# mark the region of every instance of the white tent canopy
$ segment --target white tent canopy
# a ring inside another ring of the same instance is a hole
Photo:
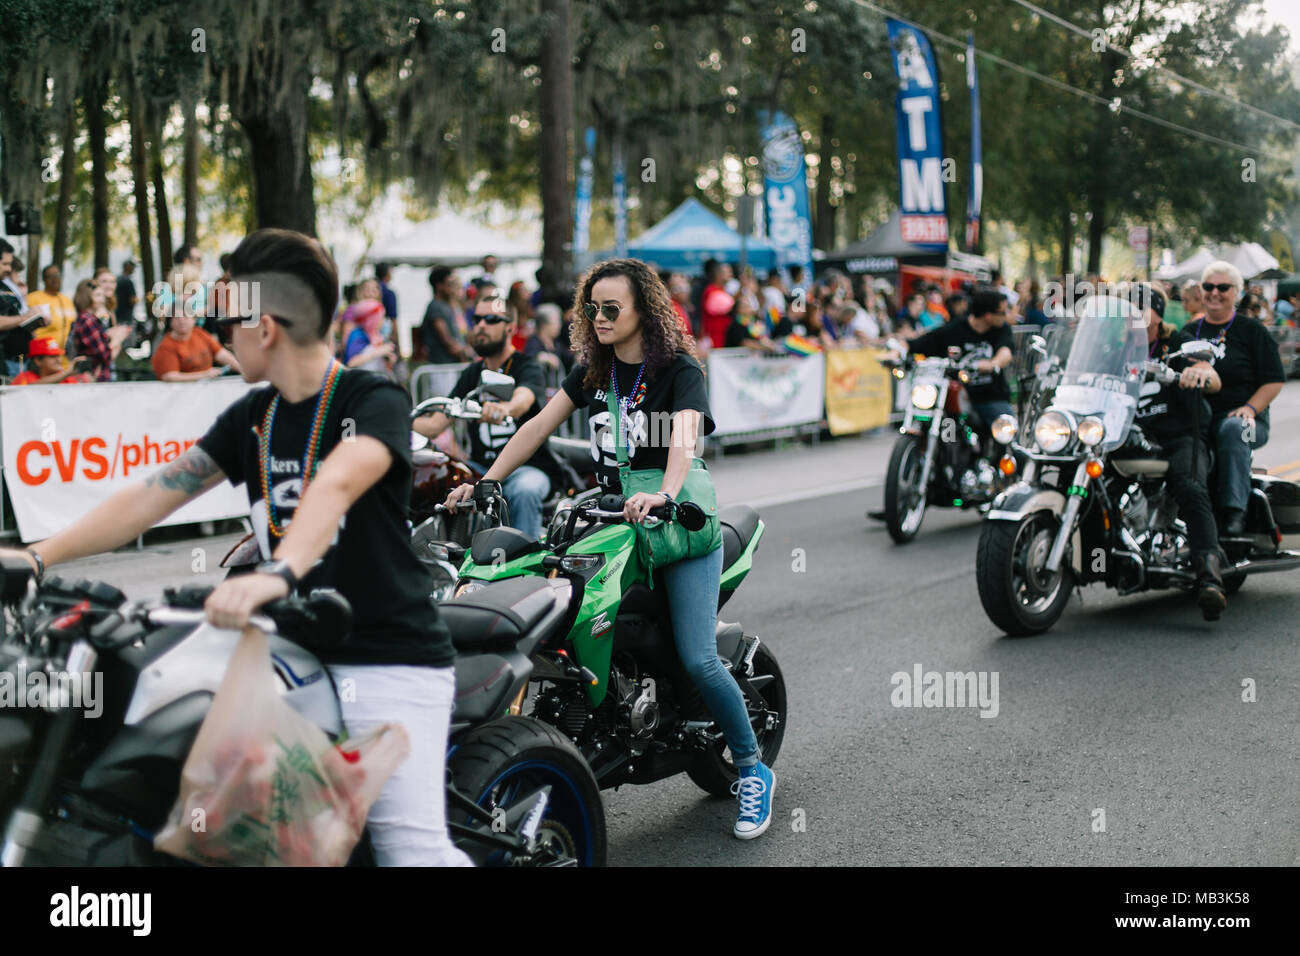
[[[517,219],[500,225],[486,225],[455,213],[446,212],[398,237],[378,243],[370,248],[366,256],[369,261],[425,267],[437,264],[459,267],[478,263],[484,255],[493,254],[503,263],[539,258],[541,249],[541,222]]]
[[[1219,246],[1216,251],[1203,247],[1185,261],[1155,271],[1155,278],[1175,282],[1199,279],[1202,271],[1206,265],[1218,260],[1230,262],[1240,270],[1244,279],[1248,280],[1270,272],[1281,274],[1277,260],[1256,242]]]

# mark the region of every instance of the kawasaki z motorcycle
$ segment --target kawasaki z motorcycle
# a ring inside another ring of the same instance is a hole
[[[983,525],[977,553],[977,582],[981,602],[990,620],[1010,636],[1044,633],[1060,618],[1073,588],[1097,581],[1123,594],[1162,588],[1196,588],[1186,527],[1163,480],[1168,468],[1133,420],[1143,390],[1174,382],[1185,365],[1222,356],[1222,347],[1206,341],[1187,342],[1167,364],[1148,360],[1146,321],[1139,310],[1122,298],[1096,295],[1080,302],[1049,348],[1039,339],[1032,345],[1039,356],[1037,384],[1023,428],[1010,416],[1001,416],[991,425],[994,438],[1028,460],[1017,482],[995,499]],[[1222,569],[1225,589],[1232,594],[1251,573],[1287,570],[1300,566],[1300,552],[1280,549],[1283,534],[1300,532],[1300,485],[1266,475],[1252,474],[1245,536],[1219,539],[1228,561]],[[1014,470],[1015,460],[1008,454],[1001,466]]]
[[[505,526],[479,532],[463,565],[456,592],[463,596],[499,580],[544,577],[567,580],[572,585],[566,613],[533,651],[531,716],[558,729],[577,745],[603,789],[626,783],[648,783],[684,772],[701,788],[716,796],[729,796],[737,774],[721,733],[682,666],[675,650],[664,585],[658,574],[650,581],[638,553],[635,528],[623,519],[623,497],[592,492],[556,514],[543,544]],[[741,688],[765,764],[776,761],[785,730],[787,705],[784,678],[771,649],[736,623],[716,623],[717,654]],[[730,599],[749,571],[765,526],[756,511],[744,505],[719,509],[724,554],[719,609]],[[682,503],[651,510],[651,518],[680,521],[692,531],[706,520],[697,505]],[[502,505],[499,482],[481,481],[472,500],[479,511],[496,521]]]
[[[112,585],[49,576],[38,589],[26,560],[0,557],[0,600],[8,624],[0,644],[0,687],[24,696],[25,705],[0,708],[0,866],[164,866],[185,864],[153,849],[153,834],[163,827],[177,798],[182,768],[240,634],[205,624],[202,607],[208,588],[168,590],[160,602],[130,602]],[[451,837],[478,865],[600,865],[606,860],[605,820],[599,790],[584,760],[564,736],[540,721],[506,714],[509,703],[530,680],[530,655],[568,609],[569,585],[563,580],[528,579],[498,584],[440,609],[456,644],[456,696],[449,737],[446,813]],[[270,603],[252,622],[267,634],[275,682],[285,701],[336,740],[344,731],[338,699],[327,669],[298,642],[305,634],[344,640],[352,613],[346,601],[332,590]],[[68,691],[70,675],[95,674],[102,680],[94,702]],[[352,858],[359,865],[373,862],[364,838]],[[32,699],[32,685],[49,686],[51,691]]]
[[[918,534],[928,506],[968,509],[986,506],[1005,483],[986,455],[987,438],[982,436],[964,387],[978,358],[961,358],[961,349],[953,347],[947,357],[916,359],[908,355],[880,360],[899,379],[906,377],[904,419],[886,470],[883,512],[869,512],[867,516],[885,520],[890,537],[897,543],[908,543]]]

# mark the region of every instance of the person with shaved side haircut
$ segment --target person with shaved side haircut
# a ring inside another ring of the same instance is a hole
[[[59,533],[23,551],[39,577],[47,566],[119,548],[225,479],[247,487],[252,525],[263,560],[252,572],[227,578],[206,600],[207,619],[217,628],[244,629],[257,609],[298,589],[335,588],[352,604],[353,622],[347,641],[325,644],[302,640],[328,667],[336,683],[348,680],[357,692],[340,698],[344,723],[353,738],[386,724],[401,723],[410,737],[410,754],[385,784],[367,819],[372,846],[379,865],[469,865],[469,859],[449,840],[444,815],[445,752],[454,691],[453,654],[449,633],[429,595],[428,576],[411,547],[406,521],[411,475],[408,400],[400,387],[374,372],[346,368],[334,358],[328,339],[339,287],[335,264],[318,241],[289,230],[262,229],[246,237],[231,255],[231,312],[217,321],[230,332],[230,346],[245,381],[269,383],[242,396],[221,414],[197,444],[147,478],[122,489]]]

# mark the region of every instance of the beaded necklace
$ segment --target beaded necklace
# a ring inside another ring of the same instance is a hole
[[[1232,318],[1226,325],[1219,334],[1210,340],[1217,344],[1224,343],[1228,332],[1235,322],[1236,315],[1235,311]],[[1205,322],[1204,315],[1199,321],[1196,330],[1196,338],[1201,340],[1201,329]]]
[[[299,497],[300,501],[319,463],[317,459],[325,420],[344,366],[332,359],[322,380],[322,385],[317,397],[312,426],[300,466],[301,486]],[[269,531],[276,537],[284,537],[285,531],[279,521],[270,489],[270,449],[273,424],[280,397],[278,391],[268,406],[259,433],[259,476],[263,499],[266,504]]]
[[[618,389],[615,359],[611,357],[611,388],[618,403],[623,410],[629,410],[636,400],[641,383],[646,364],[644,360],[638,369],[637,375],[629,394],[626,398],[620,398]]]

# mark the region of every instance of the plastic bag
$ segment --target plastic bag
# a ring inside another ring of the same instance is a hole
[[[340,866],[346,863],[364,828],[366,816],[386,781],[409,753],[409,739],[400,724],[388,724],[359,740],[333,745],[323,731],[295,711],[277,693],[266,637],[251,627],[243,633],[184,766],[178,800],[165,827],[155,836],[154,848],[196,863],[218,866]]]

